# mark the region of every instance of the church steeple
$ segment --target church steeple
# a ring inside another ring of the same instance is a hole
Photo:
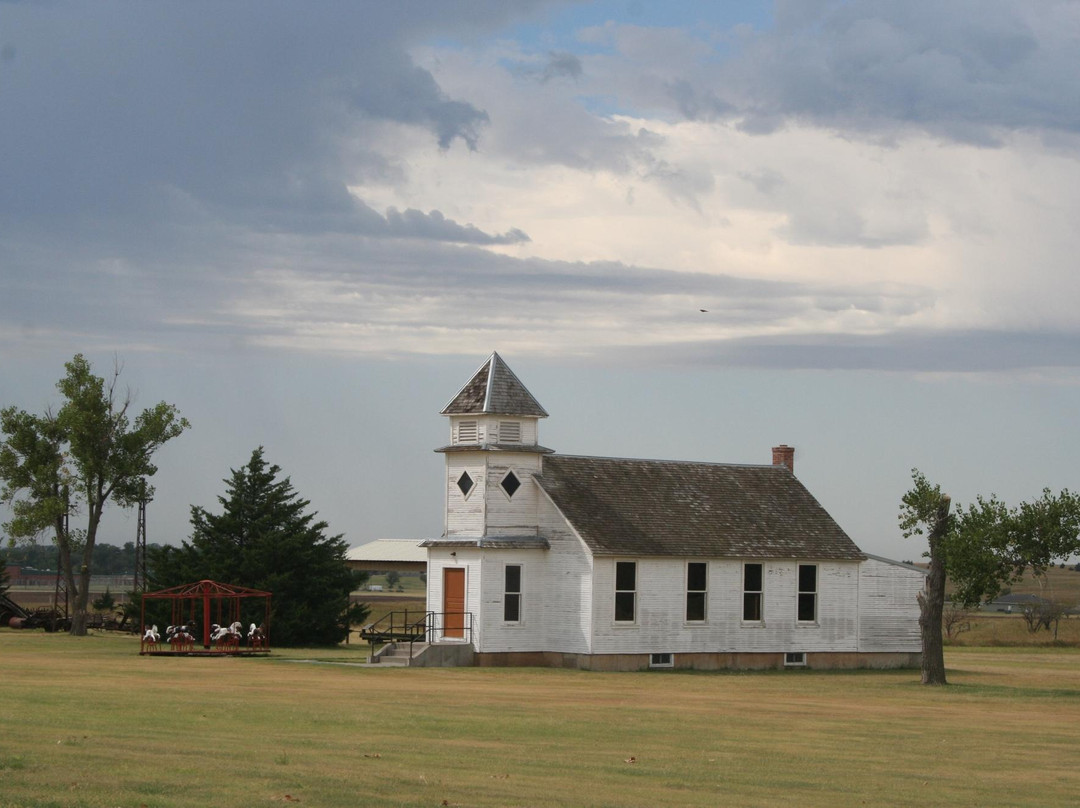
[[[488,359],[440,413],[444,415],[508,415],[532,417],[547,417],[548,413],[544,409],[524,386],[496,351]]]
[[[434,450],[446,457],[446,507],[445,538],[482,540],[494,536],[536,536],[538,490],[533,477],[541,472],[543,456],[553,451],[538,444],[538,422],[548,414],[497,353],[493,353],[440,412],[450,421],[450,444]]]

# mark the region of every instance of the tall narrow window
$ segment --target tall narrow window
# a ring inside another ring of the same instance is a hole
[[[616,563],[615,578],[615,622],[634,622],[636,618],[636,562],[628,561],[620,561]]]
[[[798,569],[798,585],[797,618],[799,622],[814,622],[817,618],[817,565],[809,564],[799,564]]]
[[[700,622],[706,620],[707,608],[707,563],[701,562],[688,562],[687,567],[686,604],[685,620],[689,622]]]
[[[743,594],[743,621],[762,621],[763,571],[763,565],[759,563],[745,563],[744,567]]]
[[[521,622],[521,565],[509,565],[505,566],[504,579],[504,621],[510,623]]]

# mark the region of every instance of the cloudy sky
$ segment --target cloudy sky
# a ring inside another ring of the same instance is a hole
[[[865,551],[915,559],[923,547],[898,535],[895,514],[915,466],[964,503],[989,492],[1017,502],[1048,488],[1080,488],[1080,315],[1080,69],[1080,3],[1050,0],[863,0],[519,2],[7,2],[0,0],[0,402],[39,412],[56,401],[54,385],[70,356],[81,351],[107,376],[118,362],[139,406],[174,402],[194,427],[160,453],[157,496],[148,513],[151,542],[186,538],[190,505],[215,506],[225,478],[259,446],[350,545],[381,537],[429,537],[442,532],[442,407],[496,349],[549,412],[541,442],[565,453],[767,464],[777,442],[796,446],[796,473]],[[104,539],[118,543],[135,539],[134,516],[114,511]]]

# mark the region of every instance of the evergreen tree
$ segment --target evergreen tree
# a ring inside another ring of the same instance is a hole
[[[114,596],[112,596],[108,586],[105,591],[100,597],[93,600],[91,604],[95,611],[104,613],[107,612],[111,613],[116,608],[116,601]]]
[[[270,627],[271,642],[278,646],[335,644],[345,639],[349,620],[360,621],[368,614],[365,606],[349,608],[349,594],[362,584],[367,575],[347,569],[345,558],[347,547],[341,536],[326,536],[327,522],[315,521],[316,513],[306,511],[310,502],[299,497],[288,478],[279,479],[281,468],[266,463],[262,447],[255,450],[246,466],[231,471],[226,496],[218,498],[223,511],[217,515],[199,506],[192,506],[192,535],[181,547],[166,547],[150,553],[150,576],[155,587],[164,588],[206,579],[269,591],[273,594]]]

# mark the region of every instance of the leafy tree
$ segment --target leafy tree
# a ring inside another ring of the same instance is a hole
[[[922,474],[913,470],[914,487],[902,497],[903,508],[900,515],[900,524],[905,537],[926,534],[928,542],[929,570],[926,590],[918,594],[920,609],[919,621],[922,650],[922,684],[946,684],[942,630],[942,619],[945,595],[947,544],[955,523],[951,511],[951,498],[942,493],[937,485],[931,486]]]
[[[400,583],[400,574],[395,570],[391,570],[386,573],[385,577],[388,587],[392,589]]]
[[[64,401],[58,411],[35,415],[10,407],[0,410],[0,484],[0,498],[12,507],[13,519],[3,526],[13,539],[30,539],[49,530],[59,549],[60,561],[73,602],[72,635],[86,635],[90,578],[99,524],[108,501],[127,508],[154,492],[147,482],[158,470],[151,460],[156,450],[191,426],[172,405],[162,402],[140,413],[132,422],[128,414],[132,394],[119,398],[116,387],[121,369],[117,367],[108,383],[92,373],[90,363],[80,354],[65,364],[66,374],[56,385]],[[85,513],[85,529],[67,530],[67,515]]]
[[[218,498],[223,511],[216,515],[201,507],[192,507],[192,536],[179,547],[165,547],[149,554],[150,577],[155,587],[171,587],[205,578],[273,592],[270,636],[275,645],[337,644],[346,637],[350,620],[362,621],[368,609],[360,604],[350,610],[348,597],[368,576],[348,569],[345,562],[347,546],[340,536],[326,536],[327,522],[315,521],[315,514],[306,511],[310,503],[298,497],[289,478],[279,479],[280,467],[267,464],[262,447],[254,450],[248,463],[225,480],[228,495]]]
[[[1039,577],[1058,559],[1068,558],[1080,551],[1080,497],[1066,490],[1055,496],[1046,488],[1038,501],[1010,508],[993,495],[988,499],[978,498],[974,504],[951,513],[951,499],[936,485],[931,485],[918,470],[913,470],[913,487],[903,496],[899,522],[904,536],[927,535],[929,566],[927,590],[919,595],[922,648],[922,683],[927,684],[946,684],[943,653],[942,630],[946,577],[954,584],[953,603],[968,608],[997,596],[1005,585],[1020,580],[1027,571]]]

